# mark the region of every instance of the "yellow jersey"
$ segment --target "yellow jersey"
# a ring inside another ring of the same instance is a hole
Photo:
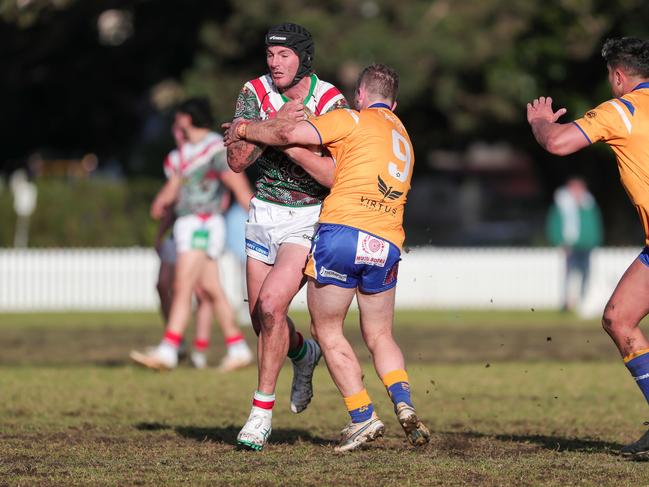
[[[409,190],[414,162],[414,151],[409,137],[401,121],[386,105],[377,103],[366,109],[359,111],[344,109],[335,110],[309,121],[319,133],[322,145],[326,146],[335,161],[334,181],[330,193],[324,200],[319,222],[350,226],[375,235],[392,243],[401,249],[404,241],[403,218],[407,194]]]
[[[586,113],[584,117],[574,122],[591,144],[603,140],[610,146],[615,154],[622,184],[637,210],[645,232],[645,245],[649,245],[649,81],[637,86],[634,90],[620,98],[614,98],[603,103]]]

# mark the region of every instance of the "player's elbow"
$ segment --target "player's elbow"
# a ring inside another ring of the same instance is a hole
[[[237,173],[241,173],[244,169],[243,165],[234,163],[232,163],[229,161],[228,160],[228,165],[233,172]]]
[[[241,159],[235,151],[228,148],[227,153],[227,163],[230,168],[233,172],[238,173],[242,172],[245,168],[245,161],[241,160]]]
[[[570,154],[575,151],[571,149],[570,145],[563,140],[559,137],[551,137],[546,141],[545,145],[545,149],[550,153],[557,156],[565,156]]]
[[[319,181],[321,185],[329,189],[331,189],[333,185],[334,181],[334,178],[332,173],[331,175],[327,175],[322,178],[321,181]]]

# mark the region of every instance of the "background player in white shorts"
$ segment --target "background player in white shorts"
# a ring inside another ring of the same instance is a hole
[[[175,220],[175,213],[173,207],[169,206],[164,209],[164,214],[160,219],[156,237],[155,248],[160,260],[159,272],[156,287],[159,296],[161,312],[163,317],[163,326],[167,324],[173,296],[173,283],[175,274],[176,258],[176,244],[173,238],[173,234],[168,234]],[[211,331],[212,322],[214,317],[210,300],[201,299],[202,293],[201,289],[196,287],[195,292],[198,297],[195,316],[196,328],[193,347],[189,356],[192,365],[198,368],[205,368],[207,364],[206,352],[208,347]],[[169,178],[178,170],[180,150],[184,144],[188,142],[182,129],[175,124],[171,128],[178,149],[171,152],[165,160],[164,169],[165,175]],[[186,342],[184,338],[179,348],[179,359],[187,354]]]
[[[247,280],[250,312],[253,325],[259,337],[258,350],[259,376],[251,413],[238,438],[239,444],[257,450],[263,448],[270,434],[276,382],[287,352],[293,363],[294,373],[291,395],[291,411],[298,413],[306,408],[312,397],[312,373],[321,355],[319,347],[314,340],[302,338],[287,315],[289,304],[304,282],[303,271],[322,202],[330,187],[333,161],[302,147],[282,148],[267,147],[240,141],[228,147],[228,165],[238,173],[256,161],[260,174],[256,184],[256,194],[250,205],[249,221],[246,228]],[[310,33],[299,25],[287,23],[271,27],[266,36],[266,56],[269,73],[246,83],[239,94],[234,119],[255,120],[279,117],[302,121],[309,114],[319,114],[348,105],[338,88],[317,78],[312,68],[314,45]],[[291,106],[291,110],[281,108],[290,99],[301,99],[303,104]],[[310,169],[308,174],[294,159]]]
[[[230,189],[239,203],[247,206],[252,193],[245,175],[235,173],[228,168],[221,136],[210,130],[212,119],[208,102],[202,99],[191,99],[182,104],[176,113],[175,126],[182,130],[186,141],[179,150],[172,152],[165,162],[165,169],[168,173],[169,179],[152,204],[151,213],[155,219],[162,217],[168,207],[175,203],[176,220],[173,231],[177,255],[172,303],[164,337],[158,346],[146,352],[132,351],[131,358],[142,365],[157,369],[171,369],[177,365],[179,345],[191,314],[193,291],[200,289],[201,299],[209,303],[218,317],[229,350],[221,365],[224,370],[231,370],[250,364],[252,360],[252,355],[234,318],[234,314],[221,285],[216,259],[223,249],[225,238],[225,224],[222,214]]]

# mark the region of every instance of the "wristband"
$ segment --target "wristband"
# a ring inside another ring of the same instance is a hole
[[[250,122],[243,122],[238,125],[237,124],[236,133],[238,138],[244,141],[246,137],[247,127]]]

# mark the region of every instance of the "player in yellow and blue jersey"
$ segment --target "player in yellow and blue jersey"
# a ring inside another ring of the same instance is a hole
[[[226,146],[241,139],[276,146],[295,144],[324,146],[335,160],[331,192],[325,199],[305,272],[308,277],[307,298],[312,320],[312,330],[319,342],[330,372],[343,397],[352,421],[343,429],[337,451],[350,451],[382,435],[384,427],[364,386],[360,364],[351,346],[343,334],[343,322],[354,295],[358,303],[363,337],[372,355],[376,372],[381,378],[393,403],[396,415],[410,443],[416,446],[426,445],[430,432],[419,419],[412,404],[409,381],[403,355],[392,334],[395,294],[401,250],[404,241],[403,214],[412,176],[414,153],[407,131],[394,112],[398,87],[398,74],[386,65],[377,64],[366,67],[360,75],[356,93],[357,110],[340,109],[302,122],[280,119],[258,122],[236,122],[227,129]],[[323,169],[309,160],[301,165],[309,174]]]
[[[639,323],[649,312],[649,41],[626,37],[606,40],[601,53],[607,64],[608,78],[614,97],[586,113],[584,117],[567,124],[556,123],[558,119],[567,111],[563,108],[554,113],[552,106],[552,99],[543,97],[534,100],[527,105],[527,117],[536,139],[543,148],[556,155],[568,155],[599,141],[605,142],[614,151],[623,186],[637,210],[645,232],[645,247],[638,257],[630,266],[622,277],[605,308],[602,321],[604,328],[614,341],[626,365],[649,403],[649,340],[639,327]],[[634,458],[649,457],[649,430],[637,441],[622,448],[620,453],[624,456]]]

